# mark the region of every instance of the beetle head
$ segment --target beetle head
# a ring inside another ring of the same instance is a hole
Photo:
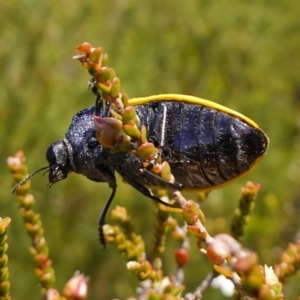
[[[58,141],[50,145],[50,146],[47,151],[46,154],[47,161],[49,162],[49,183],[53,184],[57,182],[66,178],[68,174],[72,169],[70,163],[69,157],[66,145],[65,145],[64,141]]]
[[[19,187],[24,184],[33,176],[43,170],[46,170],[44,174],[49,172],[49,186],[57,182],[66,178],[68,174],[71,170],[70,165],[68,161],[68,153],[63,141],[59,141],[52,144],[48,149],[46,153],[46,157],[48,162],[49,162],[49,166],[41,168],[33,172],[28,175],[22,180],[13,188],[12,193],[14,193],[17,189]]]

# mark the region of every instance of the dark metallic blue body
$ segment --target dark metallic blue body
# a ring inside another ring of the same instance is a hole
[[[250,169],[262,155],[265,151],[267,146],[267,139],[263,132],[259,129],[249,125],[245,121],[218,110],[199,105],[168,101],[169,102],[157,101],[135,107],[142,124],[147,127],[149,141],[153,142],[161,151],[163,160],[168,161],[177,182],[181,183],[184,188],[204,190],[210,189],[239,177]],[[139,183],[146,186],[155,186],[156,182],[152,179],[141,174],[142,162],[137,155],[129,153],[120,153],[112,155],[95,141],[91,148],[90,142],[95,136],[95,127],[92,117],[95,111],[94,105],[76,114],[66,135],[66,139],[72,155],[71,171],[85,175],[92,180],[101,182],[105,181],[111,184],[115,182],[114,171],[120,173],[130,184]],[[109,116],[109,110],[107,106],[101,113],[102,118]]]

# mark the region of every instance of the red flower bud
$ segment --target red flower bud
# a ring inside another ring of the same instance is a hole
[[[189,257],[188,253],[185,249],[181,248],[177,249],[176,249],[175,253],[175,257],[177,264],[181,267],[185,266],[188,262],[189,261]]]

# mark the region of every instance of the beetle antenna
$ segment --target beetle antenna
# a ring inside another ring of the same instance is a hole
[[[49,169],[49,166],[45,167],[43,167],[33,172],[28,175],[15,186],[12,191],[12,195],[17,189],[17,188],[24,184],[25,182],[37,173],[43,170],[48,169]],[[43,175],[47,173],[48,170],[43,174]]]
[[[115,195],[117,187],[115,184],[112,188],[112,192],[104,208],[101,213],[98,221],[99,239],[100,242],[103,246],[103,250],[104,248],[105,250],[106,242],[104,234],[103,227],[105,224],[105,218],[112,201]]]

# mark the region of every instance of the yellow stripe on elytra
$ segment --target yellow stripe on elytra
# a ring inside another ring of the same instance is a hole
[[[130,105],[134,105],[133,106],[146,104],[150,102],[157,101],[174,101],[186,103],[190,104],[201,105],[214,109],[215,109],[238,118],[239,118],[255,128],[259,128],[259,126],[253,121],[247,117],[240,113],[230,109],[226,107],[211,101],[191,96],[176,94],[163,94],[159,95],[156,95],[147,97],[133,98],[128,101]]]

